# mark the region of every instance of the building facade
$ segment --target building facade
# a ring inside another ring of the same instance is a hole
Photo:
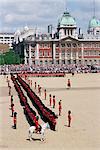
[[[20,56],[24,58],[22,63],[26,64],[33,65],[33,64],[38,65],[64,64],[68,65],[69,64],[79,64],[88,65],[99,64],[100,66],[100,21],[98,20],[94,17],[89,21],[89,25],[88,30],[86,35],[82,33],[81,32],[80,28],[78,34],[77,31],[77,27],[76,20],[71,16],[69,12],[65,11],[67,12],[64,12],[61,18],[59,19],[56,32],[52,35],[48,33],[46,34],[40,34],[36,33],[36,31],[27,27],[25,27],[23,31],[16,31],[15,35],[14,36],[14,41],[13,46],[16,53],[20,54]]]
[[[14,38],[14,33],[0,33],[0,44],[8,45],[10,47],[8,48],[13,48],[12,45]]]

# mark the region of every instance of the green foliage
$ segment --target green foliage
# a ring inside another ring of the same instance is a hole
[[[7,64],[20,64],[20,58],[18,54],[14,54],[16,53],[12,50],[9,50],[11,51],[4,53],[6,54],[1,54],[0,57],[0,65]]]
[[[2,55],[0,55],[0,65],[3,65],[4,63],[4,56]]]

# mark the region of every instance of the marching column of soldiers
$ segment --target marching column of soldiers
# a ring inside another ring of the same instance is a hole
[[[37,110],[40,116],[41,116],[41,120],[42,118],[44,122],[49,122],[50,126],[51,129],[54,130],[55,130],[56,123],[56,119],[57,117],[54,112],[53,112],[48,108],[44,106],[44,105],[38,96],[32,91],[27,83],[23,80],[22,79],[20,76],[17,76],[17,77],[18,82],[17,83],[16,79],[13,75],[12,78],[12,79],[14,82],[15,87],[18,93],[18,95],[20,99],[21,105],[25,106],[24,107],[24,112],[29,122],[31,122],[30,125],[31,125],[35,124],[36,126],[36,114],[32,109],[27,102],[27,98],[24,95],[21,89],[19,84],[18,83],[19,82],[24,89],[27,93],[27,94],[31,100],[34,106]]]
[[[14,84],[15,88],[18,93],[18,94],[20,101],[21,105],[23,106],[24,112],[25,115],[27,120],[30,125],[30,126],[35,125],[35,127],[37,122],[35,121],[37,121],[36,112],[31,108],[27,102],[27,98],[24,96],[23,91],[22,92],[20,85],[16,82],[18,81],[14,82]],[[14,127],[16,130],[16,117],[17,113],[14,113]],[[12,77],[12,81],[13,79],[15,77]]]

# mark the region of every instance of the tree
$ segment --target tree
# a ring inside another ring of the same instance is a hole
[[[7,65],[12,64],[20,64],[20,59],[19,55],[15,53],[11,48],[8,53],[7,51],[5,54],[1,54],[0,57],[0,65],[9,64]]]
[[[3,65],[5,63],[4,60],[4,55],[2,54],[0,54],[0,65]]]

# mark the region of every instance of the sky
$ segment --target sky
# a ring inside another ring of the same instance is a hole
[[[94,5],[93,0],[0,0],[0,32],[15,32],[16,30],[21,29],[26,26],[36,28],[38,28],[44,32],[47,32],[47,26],[52,23],[54,31],[56,28],[58,23],[58,19],[62,17],[63,12],[67,9],[70,13],[75,19],[77,24],[77,28],[81,28],[83,32],[87,31],[89,20],[93,17],[94,11]],[[95,0],[95,15],[99,20],[100,18],[100,0]]]

